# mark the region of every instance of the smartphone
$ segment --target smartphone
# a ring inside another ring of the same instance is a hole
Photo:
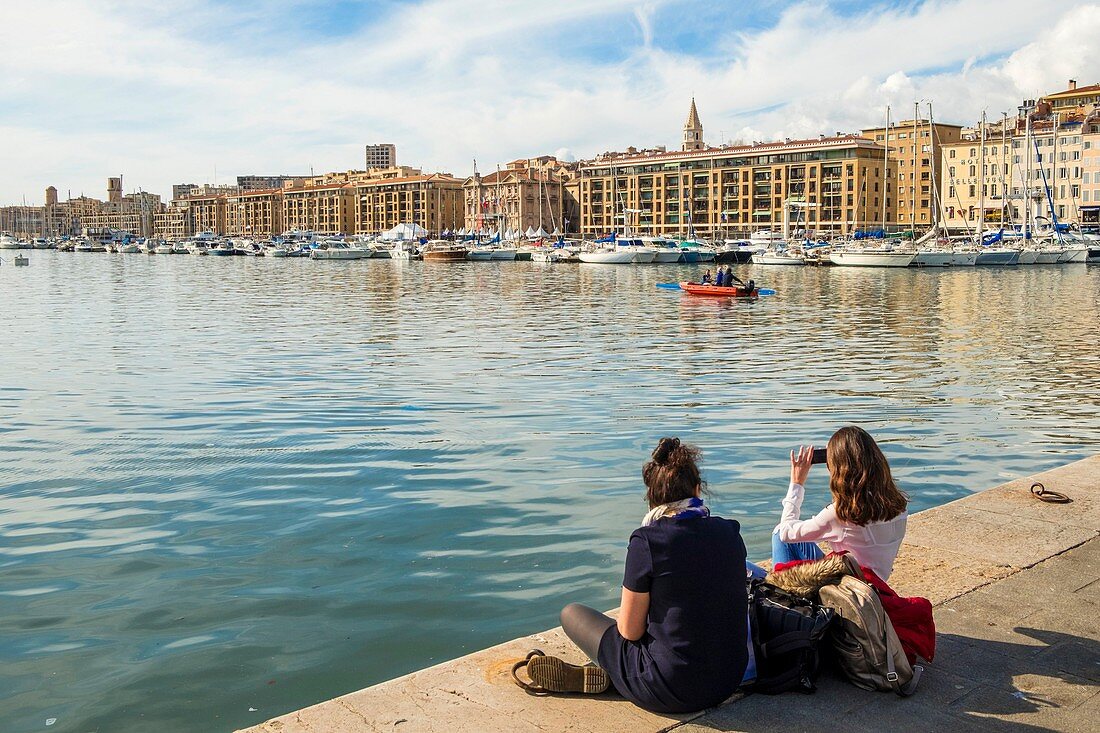
[[[811,461],[812,464],[823,464],[827,462],[827,448],[814,448]]]

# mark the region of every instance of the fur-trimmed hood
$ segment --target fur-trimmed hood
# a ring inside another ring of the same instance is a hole
[[[863,575],[855,561],[848,554],[831,554],[818,561],[801,563],[780,571],[771,571],[765,578],[766,582],[794,594],[815,600],[819,590],[824,586],[838,583],[843,576],[848,575],[863,579]]]

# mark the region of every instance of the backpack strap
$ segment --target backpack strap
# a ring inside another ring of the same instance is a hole
[[[923,671],[923,667],[918,665],[912,668],[913,675],[909,682],[902,684],[896,671],[893,655],[890,651],[886,630],[889,623],[889,617],[884,613],[886,620],[883,637],[886,650],[887,672],[886,678],[897,695],[904,697],[910,696],[915,693],[920,678]]]
[[[761,652],[765,658],[771,656],[813,647],[812,634],[808,631],[792,631],[777,636],[760,646]]]

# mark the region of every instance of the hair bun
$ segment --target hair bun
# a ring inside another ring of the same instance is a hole
[[[680,440],[676,437],[663,437],[660,441],[652,456],[653,461],[660,465],[665,465],[674,450],[680,447]]]

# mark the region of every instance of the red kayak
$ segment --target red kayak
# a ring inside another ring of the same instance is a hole
[[[679,285],[682,290],[692,295],[727,297],[758,297],[758,289],[749,290],[748,288],[736,286],[732,287],[709,285],[705,285],[689,282],[680,282]]]

